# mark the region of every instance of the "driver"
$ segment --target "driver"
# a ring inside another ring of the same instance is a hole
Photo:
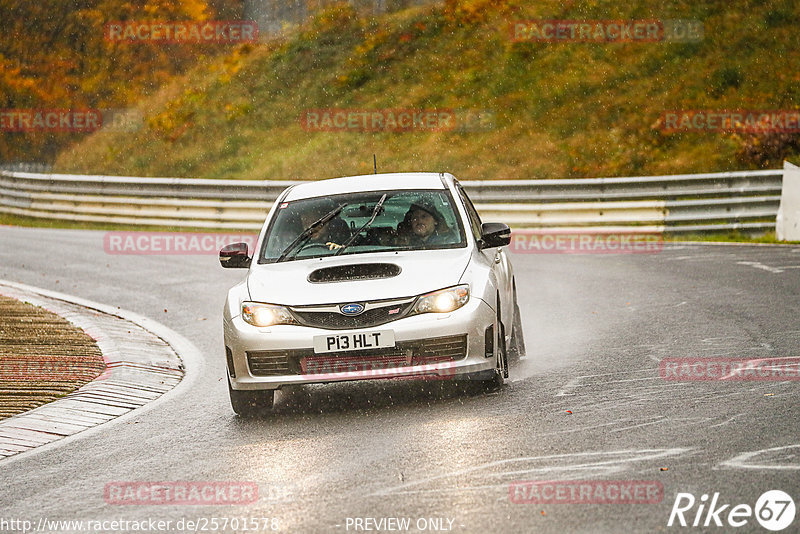
[[[325,245],[331,250],[338,248],[350,238],[351,234],[348,226],[346,222],[337,216],[323,225],[315,229],[308,242],[310,244],[320,244]],[[299,213],[302,228],[308,227],[337,207],[335,203],[329,199],[324,202],[315,202]]]

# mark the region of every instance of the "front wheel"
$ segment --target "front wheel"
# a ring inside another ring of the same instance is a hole
[[[230,381],[228,381],[230,399],[232,408],[236,414],[245,417],[249,417],[257,415],[271,409],[274,402],[274,390],[262,390],[244,391],[234,390],[231,386]]]

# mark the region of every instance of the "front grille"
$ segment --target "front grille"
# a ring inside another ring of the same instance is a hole
[[[382,325],[403,317],[410,311],[415,299],[400,302],[395,301],[383,306],[377,303],[378,307],[371,308],[356,316],[347,316],[340,313],[337,306],[329,307],[331,311],[318,311],[301,307],[290,308],[291,313],[300,324],[311,327],[337,330],[367,328]]]
[[[248,364],[251,374],[255,376],[280,376],[284,375],[295,374],[289,365],[291,351],[247,351]]]
[[[252,376],[280,376],[287,375],[332,373],[382,369],[455,361],[465,358],[467,354],[467,334],[407,342],[401,342],[394,347],[360,351],[349,351],[315,355],[313,349],[300,349],[269,351],[247,351],[248,363]]]
[[[456,361],[465,358],[467,354],[467,335],[450,336],[397,344],[400,346],[411,345],[413,350],[412,357],[414,365],[427,363],[451,361]]]

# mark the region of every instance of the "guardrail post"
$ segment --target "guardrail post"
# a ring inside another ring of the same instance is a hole
[[[788,161],[784,161],[783,185],[780,204],[777,216],[776,232],[778,240],[787,241],[800,241],[800,167],[794,165]]]

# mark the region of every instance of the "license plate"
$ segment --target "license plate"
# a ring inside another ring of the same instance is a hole
[[[385,330],[381,331],[313,336],[314,353],[323,353],[364,350],[391,347],[395,347],[395,339],[393,330]]]

